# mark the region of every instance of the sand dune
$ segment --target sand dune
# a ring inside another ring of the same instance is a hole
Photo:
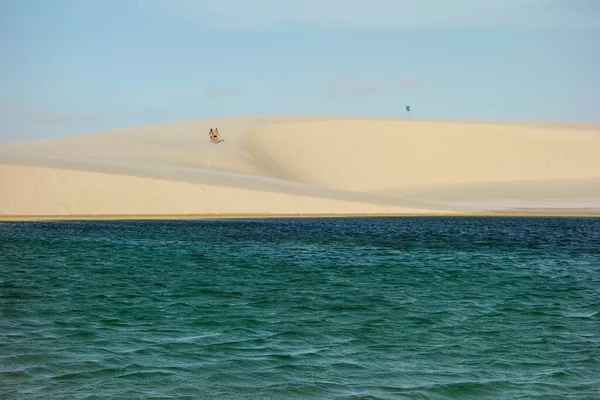
[[[586,123],[445,121],[323,116],[249,116],[190,120],[134,127],[54,139],[0,144],[0,217],[51,216],[57,217],[98,216],[268,215],[324,214],[430,214],[515,212],[524,213],[550,212],[559,214],[600,213],[600,124]],[[226,141],[218,145],[209,144],[207,130],[217,126]]]

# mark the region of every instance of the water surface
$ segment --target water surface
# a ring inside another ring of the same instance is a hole
[[[600,399],[600,218],[416,217],[412,218],[325,218],[159,221],[0,222],[0,397],[12,399],[98,399],[102,398],[365,399]]]

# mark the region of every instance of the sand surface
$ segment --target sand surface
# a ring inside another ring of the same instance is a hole
[[[342,117],[338,116],[250,116],[188,120],[132,127],[61,138],[0,144],[0,218],[143,217],[311,215],[529,214],[600,215],[600,123],[464,121]],[[207,131],[217,126],[225,141],[217,145],[209,143]]]

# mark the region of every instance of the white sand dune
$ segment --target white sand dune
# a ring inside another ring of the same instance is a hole
[[[0,217],[90,217],[163,216],[345,214],[431,214],[515,212],[522,213],[594,214],[600,212],[600,123],[498,122],[356,118],[333,116],[254,116],[204,119],[147,125],[54,139],[0,144]],[[209,144],[207,130],[217,126],[226,141],[218,145]]]

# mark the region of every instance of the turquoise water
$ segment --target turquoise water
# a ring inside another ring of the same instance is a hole
[[[17,222],[0,222],[0,398],[15,399],[324,399],[600,399],[600,218],[462,218],[421,217],[411,218],[237,219],[233,220]]]

